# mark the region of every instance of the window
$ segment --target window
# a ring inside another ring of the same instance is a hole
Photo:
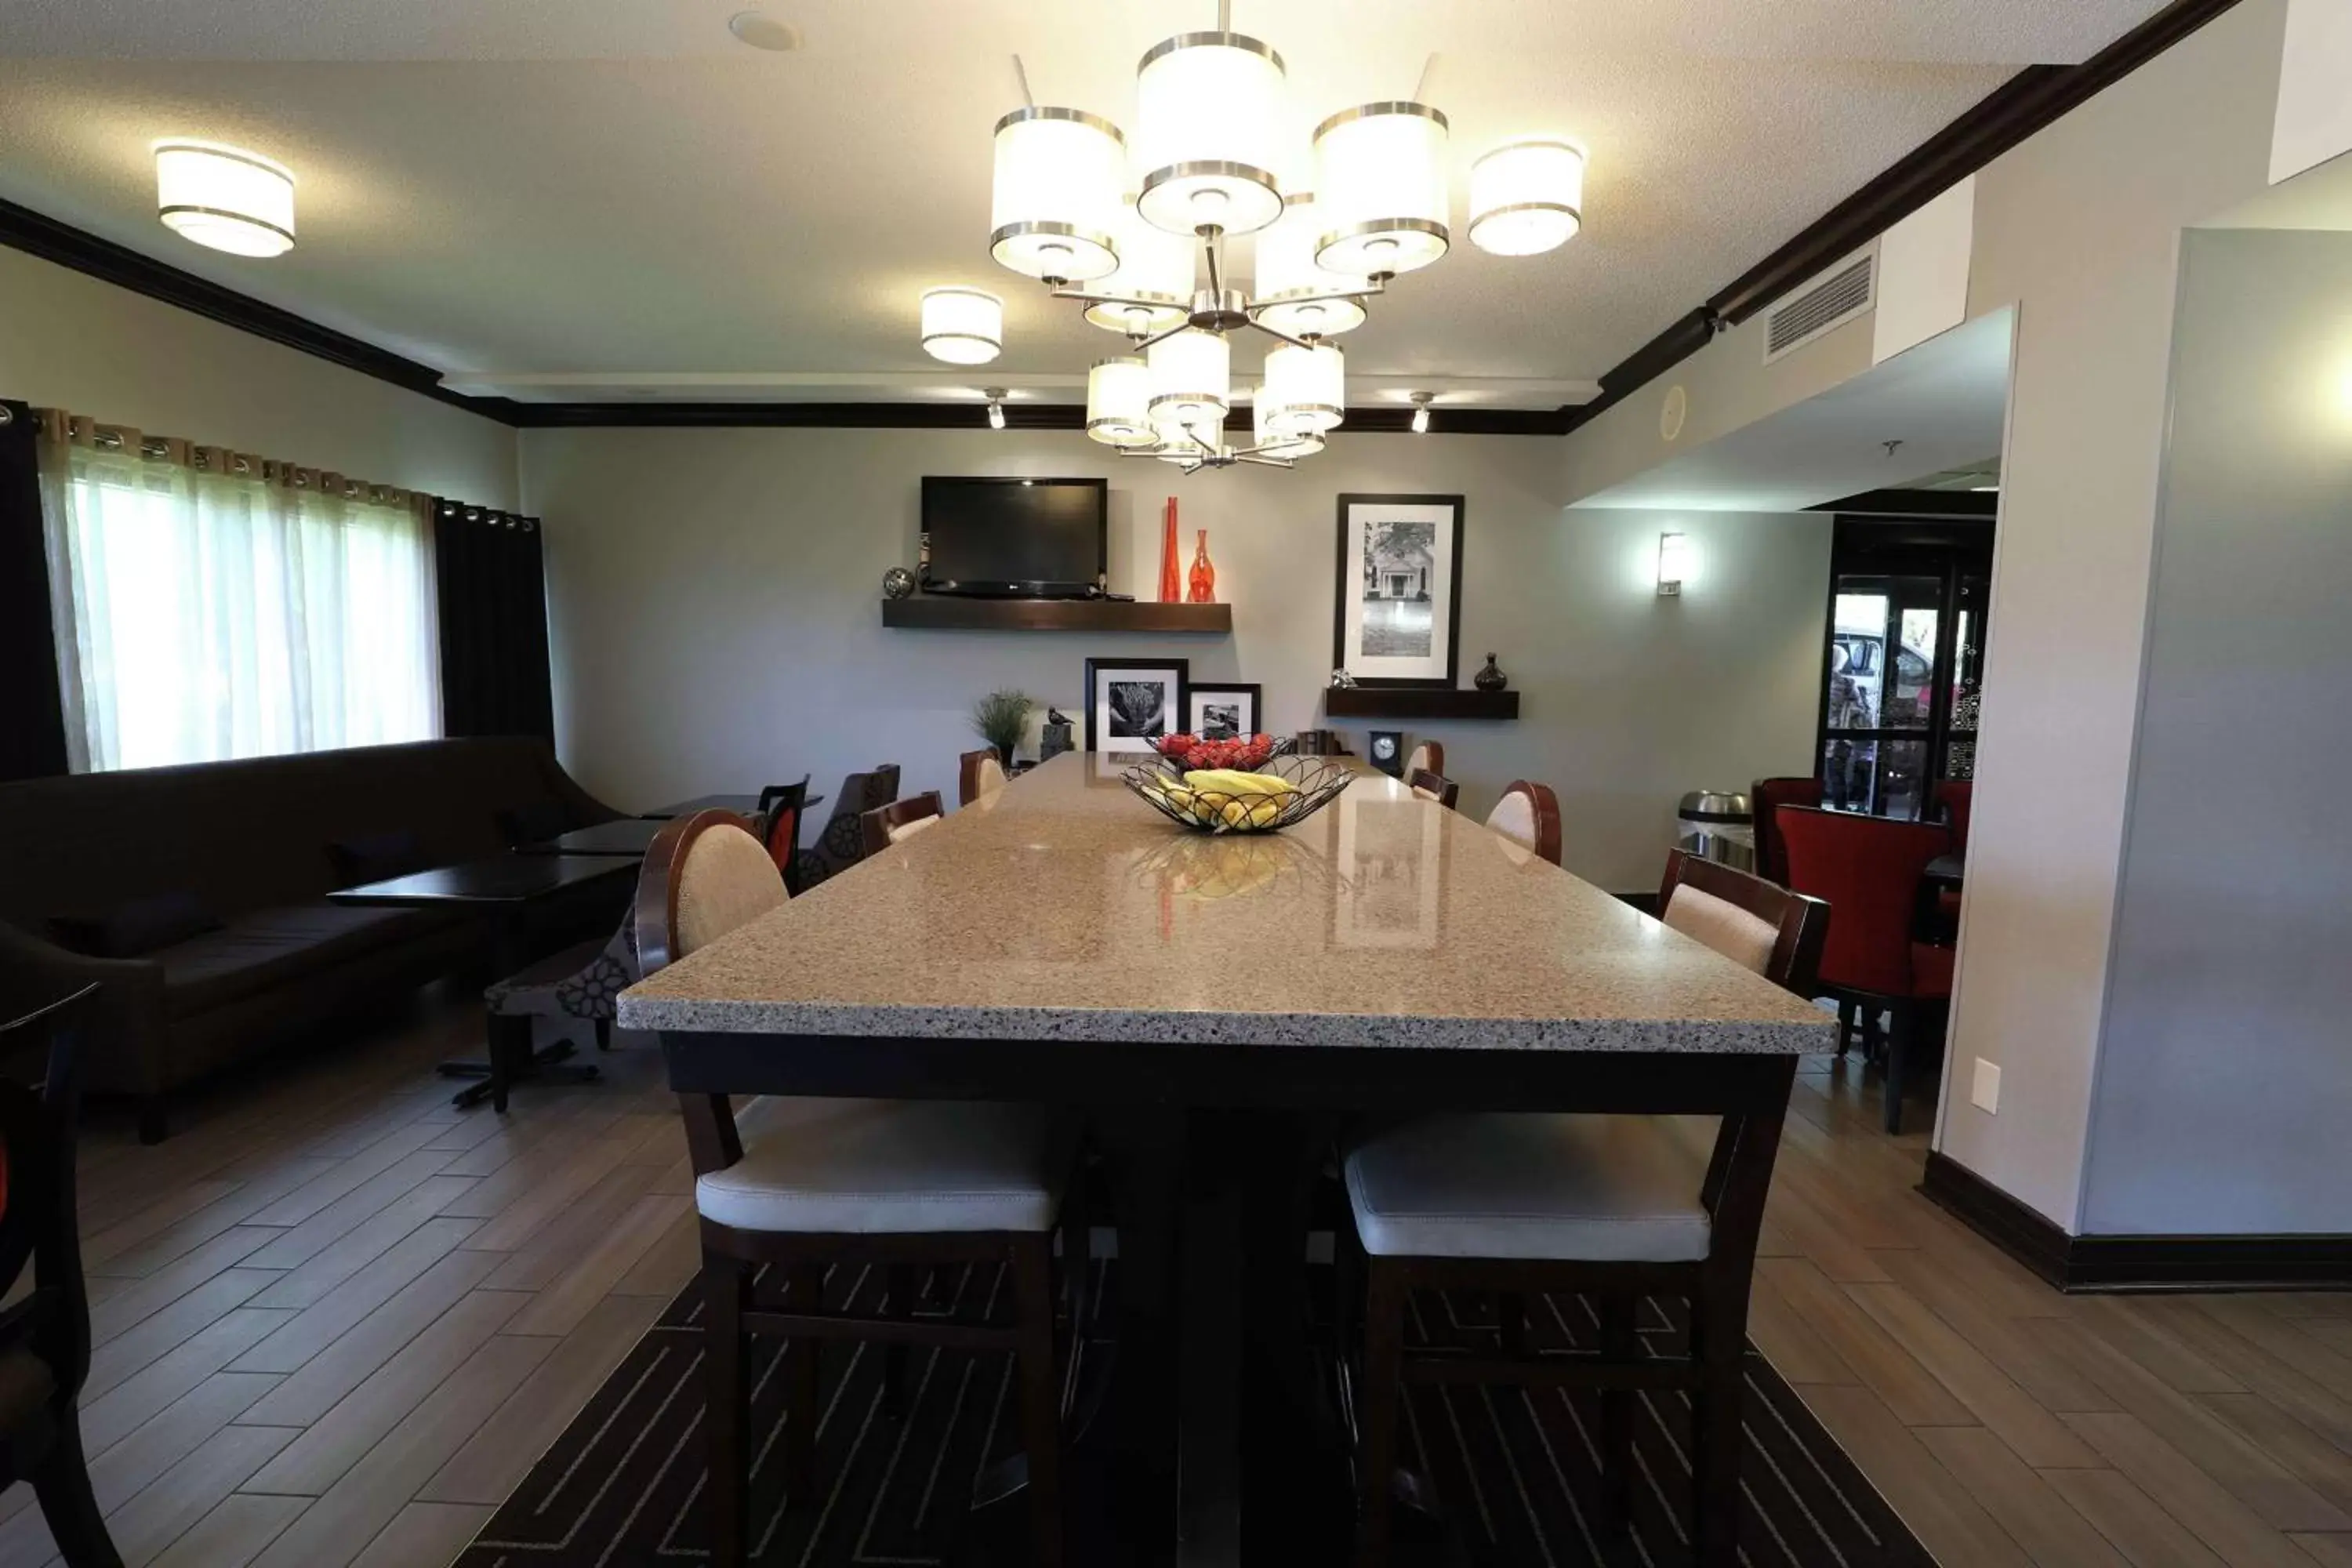
[[[404,493],[389,504],[314,481],[299,486],[273,464],[265,478],[206,471],[169,456],[143,456],[134,436],[114,452],[84,441],[45,446],[43,480],[69,750],[77,772],[143,767],[432,738],[440,728],[431,523]]]

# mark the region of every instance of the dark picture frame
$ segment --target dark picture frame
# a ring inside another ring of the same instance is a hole
[[[1188,685],[1184,713],[1186,732],[1205,736],[1208,732],[1202,722],[1204,705],[1224,700],[1238,701],[1244,709],[1236,732],[1243,736],[1264,731],[1262,687],[1255,683],[1214,682]]]
[[[1463,495],[1342,493],[1338,497],[1333,667],[1349,670],[1360,687],[1384,689],[1454,689],[1458,683],[1465,502]],[[1382,535],[1401,541],[1384,565]]]
[[[1141,684],[1139,678],[1158,677],[1164,689],[1158,735],[1180,732],[1189,715],[1189,660],[1184,658],[1087,658],[1084,668],[1084,712],[1087,752],[1149,753],[1152,751],[1148,736],[1134,732],[1138,724],[1118,725],[1106,706],[1118,695],[1116,688],[1124,684]],[[1115,679],[1124,674],[1139,679],[1123,683]],[[1109,731],[1119,727],[1123,732],[1115,736]]]

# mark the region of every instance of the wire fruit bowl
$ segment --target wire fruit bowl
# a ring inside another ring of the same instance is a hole
[[[1186,773],[1166,759],[1129,768],[1121,775],[1129,789],[1173,822],[1194,831],[1220,834],[1254,834],[1277,831],[1305,820],[1344,792],[1355,775],[1346,766],[1315,758],[1279,755],[1255,771],[1286,780],[1292,787],[1284,793],[1269,794],[1213,788],[1195,789],[1185,784]]]

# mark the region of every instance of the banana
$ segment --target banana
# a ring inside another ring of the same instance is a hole
[[[1278,796],[1296,793],[1296,786],[1288,780],[1276,775],[1226,769],[1191,771],[1184,775],[1186,785],[1195,792],[1217,792],[1231,795],[1255,795]]]

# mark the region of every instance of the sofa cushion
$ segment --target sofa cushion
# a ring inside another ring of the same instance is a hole
[[[236,918],[221,928],[150,954],[163,965],[167,1005],[175,1015],[201,1012],[422,931],[438,923],[437,918],[408,910],[342,906],[322,902],[266,909]]]
[[[412,829],[393,829],[355,836],[327,847],[339,887],[352,887],[402,877],[431,868],[435,861],[421,835]]]
[[[49,921],[53,937],[63,947],[95,957],[123,958],[142,956],[222,928],[222,920],[195,894],[184,891],[169,891],[127,900],[97,915],[58,917]]]

